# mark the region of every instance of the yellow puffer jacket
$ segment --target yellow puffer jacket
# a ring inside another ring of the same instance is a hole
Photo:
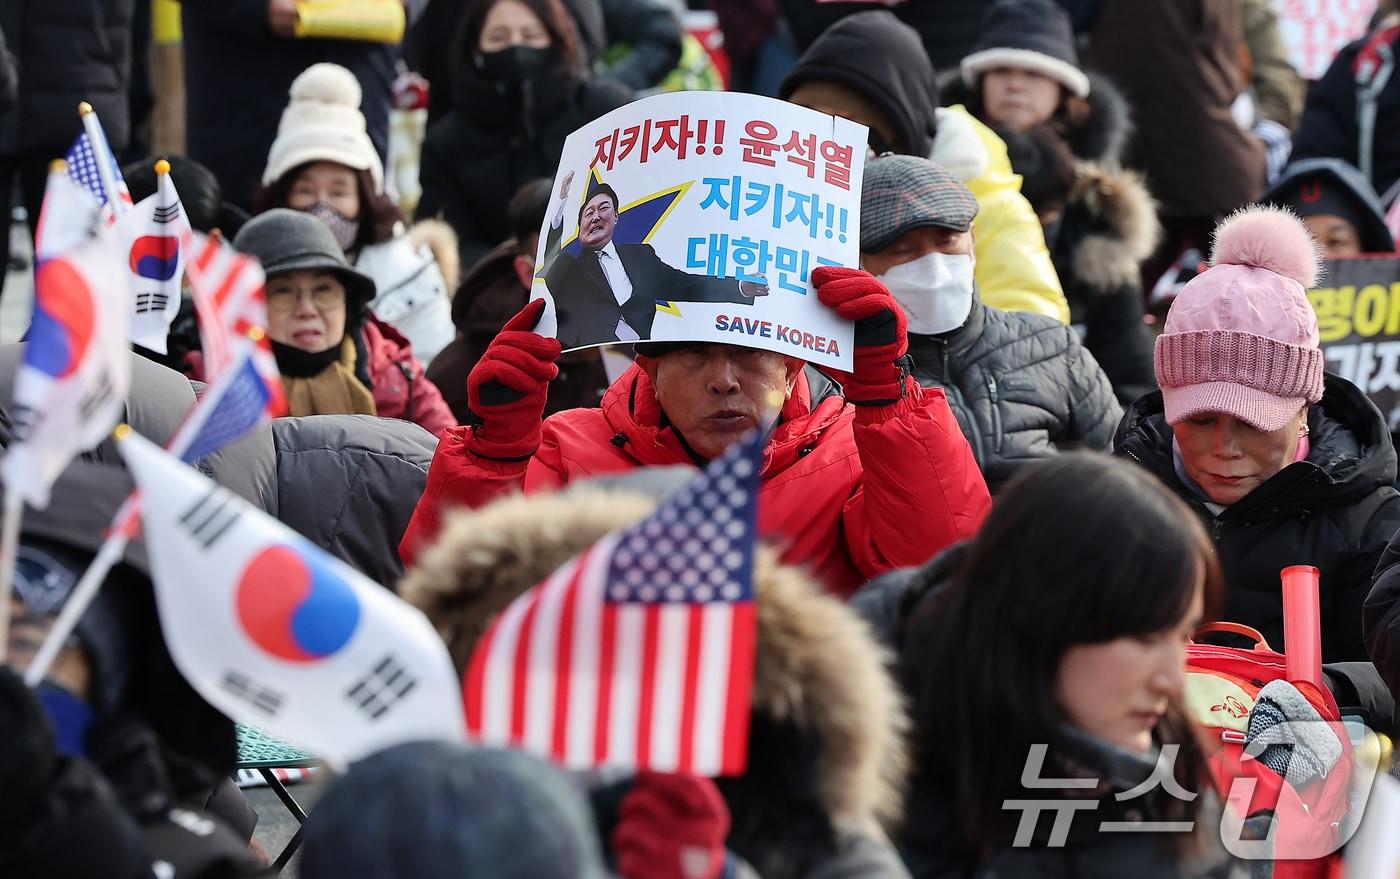
[[[970,115],[961,104],[937,110],[937,130],[930,158],[951,170],[972,192],[981,206],[974,224],[976,247],[975,276],[983,302],[1002,310],[1031,312],[1069,323],[1069,308],[1044,240],[1043,230],[1030,204],[1020,192],[1021,177],[1013,173],[1005,144],[992,130]]]

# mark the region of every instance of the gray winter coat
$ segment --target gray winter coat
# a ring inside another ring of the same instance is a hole
[[[428,467],[436,447],[434,436],[412,422],[361,415],[328,415],[277,419],[244,439],[198,461],[198,470],[382,585],[392,586],[404,572],[397,548],[416,503],[425,486]],[[183,375],[132,353],[132,381],[122,420],[153,442],[165,446],[196,399],[190,383]],[[11,388],[23,345],[0,345],[0,448],[10,443]],[[122,460],[110,438],[82,457],[119,466]]]
[[[1018,312],[1004,312],[976,301],[967,322],[958,330],[938,336],[909,334],[909,353],[914,361],[913,374],[923,387],[942,387],[990,488],[994,493],[1023,463],[1057,455],[1060,449],[1073,446],[1106,451],[1122,413],[1107,377],[1072,328],[1044,316]]]

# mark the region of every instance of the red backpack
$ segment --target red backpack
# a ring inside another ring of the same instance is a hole
[[[1341,875],[1341,826],[1349,808],[1352,750],[1335,698],[1330,691],[1303,680],[1290,680],[1335,732],[1342,743],[1342,757],[1328,774],[1298,790],[1272,769],[1244,754],[1247,725],[1260,690],[1271,681],[1288,679],[1284,654],[1272,650],[1258,631],[1244,625],[1223,622],[1204,625],[1200,633],[1225,632],[1244,636],[1255,642],[1253,648],[1234,648],[1202,643],[1189,644],[1185,693],[1186,711],[1221,748],[1210,758],[1211,772],[1220,796],[1246,817],[1272,810],[1276,823],[1274,835],[1280,859],[1275,862],[1274,879],[1318,879]],[[1333,852],[1307,860],[1286,860],[1289,852]]]

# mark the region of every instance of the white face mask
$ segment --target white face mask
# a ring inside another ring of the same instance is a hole
[[[972,308],[974,284],[973,280],[974,258],[969,254],[948,254],[933,252],[915,260],[895,266],[879,277],[906,312],[909,332],[921,335],[937,335],[957,329],[966,322]]]

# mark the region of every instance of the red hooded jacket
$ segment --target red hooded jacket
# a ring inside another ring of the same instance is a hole
[[[871,577],[895,568],[921,564],[951,543],[972,536],[990,507],[989,494],[972,453],[940,389],[921,388],[910,378],[905,399],[886,407],[855,407],[833,392],[814,401],[806,370],[802,371],[765,452],[758,513],[761,534],[781,550],[784,561],[806,565],[834,592],[847,597]],[[410,566],[417,551],[435,538],[443,510],[456,506],[478,507],[508,492],[551,490],[575,480],[646,466],[692,464],[672,427],[660,427],[662,413],[647,375],[635,365],[610,386],[598,408],[568,410],[544,420],[541,448],[527,461],[495,461],[472,454],[463,442],[469,427],[448,429],[440,439],[424,490],[401,544],[401,554]]]
[[[391,326],[368,315],[361,329],[368,357],[368,375],[377,413],[381,417],[396,418],[415,422],[437,437],[457,422],[437,386],[426,377],[423,365],[414,355],[407,339]]]

